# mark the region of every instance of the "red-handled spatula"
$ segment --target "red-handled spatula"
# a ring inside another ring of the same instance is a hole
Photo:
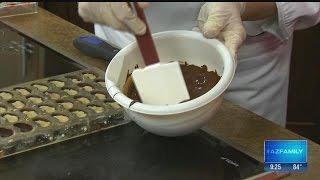
[[[190,99],[186,84],[178,61],[174,61],[169,63],[161,63],[158,56],[147,22],[147,21],[142,8],[140,8],[137,2],[134,2],[134,7],[136,11],[138,17],[145,23],[147,28],[145,34],[141,36],[136,35],[136,39],[141,53],[144,61],[147,66],[142,69],[137,69],[133,71],[132,76],[134,82],[137,90],[141,99],[143,103],[147,104],[160,105],[164,105],[177,104],[183,101]],[[131,8],[133,7],[128,3]]]

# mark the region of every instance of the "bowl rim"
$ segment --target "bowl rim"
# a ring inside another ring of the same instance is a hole
[[[235,62],[230,52],[227,48],[223,43],[216,39],[208,39],[203,36],[201,32],[182,30],[173,30],[171,31],[165,31],[152,34],[153,38],[155,39],[163,37],[181,37],[198,40],[208,44],[215,47],[218,51],[222,57],[224,69],[221,77],[218,83],[210,90],[201,96],[192,100],[185,102],[177,104],[171,105],[155,105],[145,104],[137,102],[131,105],[133,100],[124,95],[119,88],[115,86],[115,83],[107,79],[107,75],[110,70],[112,66],[113,62],[119,59],[132,50],[138,46],[135,41],[131,43],[119,51],[110,62],[105,74],[105,79],[106,87],[109,93],[117,103],[124,107],[136,112],[144,114],[153,115],[169,115],[182,113],[194,110],[203,106],[204,106],[219,97],[227,89],[231,82],[235,73]]]

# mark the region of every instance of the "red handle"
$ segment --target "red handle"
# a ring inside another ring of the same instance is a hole
[[[142,8],[140,8],[137,2],[134,2],[134,7],[136,11],[137,15],[145,24],[147,29],[145,34],[140,36],[139,35],[135,35],[139,48],[143,58],[146,65],[150,65],[159,62],[159,58],[153,41],[147,22],[145,15]],[[129,7],[131,7],[132,8],[130,3],[128,2]]]

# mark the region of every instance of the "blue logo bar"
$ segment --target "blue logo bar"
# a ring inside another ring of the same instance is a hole
[[[307,167],[307,141],[305,140],[266,140],[264,143],[264,156],[265,170],[268,171],[304,171]]]

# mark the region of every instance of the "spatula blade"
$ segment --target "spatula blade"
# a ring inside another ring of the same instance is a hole
[[[175,62],[165,63],[159,63],[148,66],[142,69],[137,69],[133,71],[132,76],[134,82],[137,90],[141,99],[143,103],[147,104],[158,105],[168,105],[177,104],[183,101],[190,99],[190,97],[187,88],[179,63],[176,60]]]

